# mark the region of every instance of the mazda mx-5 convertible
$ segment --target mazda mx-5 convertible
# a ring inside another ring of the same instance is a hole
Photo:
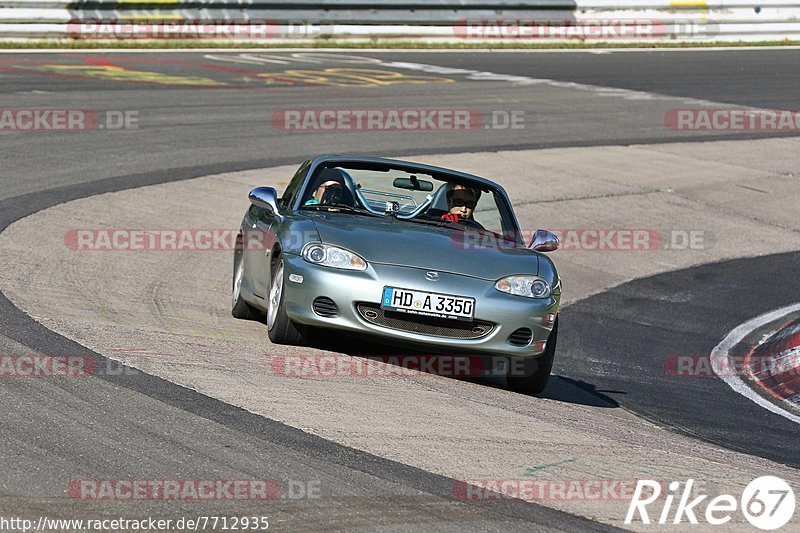
[[[439,353],[476,354],[505,362],[497,363],[513,389],[529,393],[542,392],[548,382],[556,347],[561,283],[553,263],[544,253],[558,248],[558,238],[546,231],[537,229],[527,247],[507,195],[501,186],[481,177],[427,165],[378,158],[327,156],[303,162],[280,197],[274,188],[258,187],[249,194],[251,205],[242,222],[234,258],[232,312],[236,318],[265,320],[272,343],[302,345],[310,332],[323,328],[368,336],[384,342]]]

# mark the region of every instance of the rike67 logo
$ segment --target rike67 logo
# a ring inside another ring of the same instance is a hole
[[[662,499],[662,484],[651,480],[638,480],[624,523],[631,524],[637,514],[643,524],[679,524],[683,523],[698,524],[698,515],[711,525],[722,525],[730,521],[739,509],[748,522],[755,527],[762,530],[773,530],[783,527],[792,519],[796,505],[794,492],[789,484],[782,479],[774,476],[764,476],[753,480],[745,488],[738,500],[732,495],[722,494],[706,502],[707,494],[693,495],[694,479],[688,479],[681,490],[681,483],[675,480],[669,484],[667,493]]]

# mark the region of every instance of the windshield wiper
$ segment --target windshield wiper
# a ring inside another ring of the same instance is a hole
[[[340,204],[328,204],[324,205],[320,204],[313,204],[315,205],[302,206],[300,210],[309,210],[329,212],[343,212],[375,217],[381,217],[381,215],[376,214],[366,209]]]

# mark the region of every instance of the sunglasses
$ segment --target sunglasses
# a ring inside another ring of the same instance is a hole
[[[477,202],[473,200],[468,200],[466,201],[462,199],[452,199],[452,207],[465,207],[469,209],[475,209]]]

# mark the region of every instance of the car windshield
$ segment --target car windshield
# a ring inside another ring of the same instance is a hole
[[[311,210],[322,210],[347,214],[370,214],[414,222],[432,223],[456,229],[472,228],[487,231],[499,235],[513,235],[516,231],[510,208],[500,193],[494,188],[487,185],[442,173],[427,173],[421,170],[399,169],[377,166],[343,166],[319,167],[308,184],[301,201],[301,208]]]

